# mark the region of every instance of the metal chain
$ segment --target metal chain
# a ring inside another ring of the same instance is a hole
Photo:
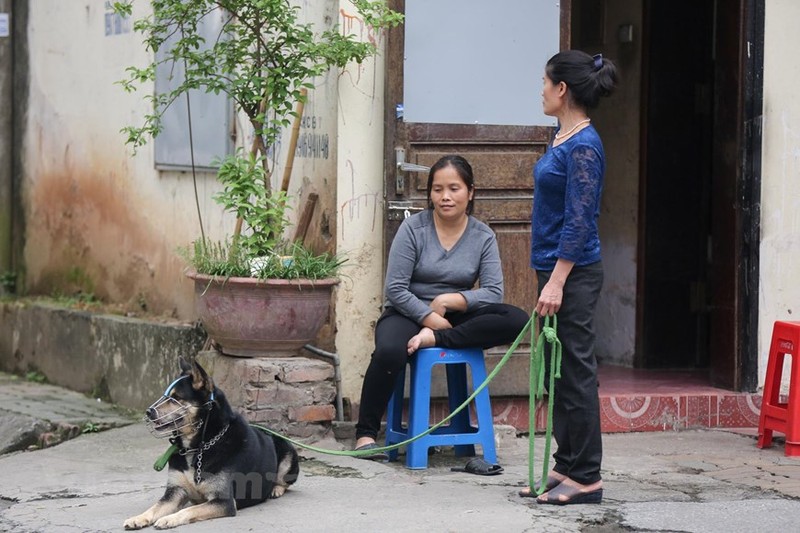
[[[216,444],[228,429],[229,425],[226,425],[220,433],[219,433],[208,442],[203,444],[198,450],[195,478],[196,485],[200,484],[202,480],[202,459],[204,451],[206,451]]]

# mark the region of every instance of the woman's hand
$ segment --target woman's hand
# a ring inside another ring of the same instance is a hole
[[[448,311],[465,311],[467,306],[466,299],[459,293],[444,293],[434,298],[434,299],[429,305],[433,311],[443,317],[445,316]]]
[[[432,330],[450,329],[452,326],[450,322],[442,315],[441,315],[435,311],[425,317],[422,322],[422,326],[429,328]]]
[[[562,304],[563,296],[563,287],[575,263],[559,258],[556,263],[555,267],[548,281],[543,288],[536,304],[536,313],[540,316],[551,316],[555,314],[559,311]]]
[[[551,316],[557,313],[561,307],[563,295],[563,285],[551,279],[543,288],[536,304],[536,311],[539,316]]]

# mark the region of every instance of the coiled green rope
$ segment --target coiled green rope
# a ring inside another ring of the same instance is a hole
[[[531,342],[530,386],[529,401],[529,484],[530,491],[540,495],[545,491],[546,485],[545,481],[549,472],[549,463],[555,390],[555,379],[560,379],[562,351],[562,346],[557,334],[557,318],[554,314],[552,318],[553,324],[551,328],[550,323],[550,316],[545,316],[543,326],[539,335],[535,344]],[[538,490],[534,489],[534,434],[536,426],[536,403],[543,398],[546,389],[548,392],[547,420],[545,432],[545,446],[541,481]],[[551,369],[549,382],[547,390],[544,386],[546,369],[545,360],[545,343],[551,344]],[[535,312],[532,320],[536,318]]]

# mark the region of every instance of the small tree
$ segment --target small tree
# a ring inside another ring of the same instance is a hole
[[[271,166],[266,152],[279,140],[282,129],[290,125],[296,103],[305,99],[304,89],[313,88],[311,80],[333,68],[342,68],[352,62],[360,63],[377,52],[374,43],[357,41],[354,35],[345,35],[335,28],[317,34],[311,25],[298,22],[299,7],[291,5],[288,0],[151,0],[152,14],[134,22],[134,30],[143,34],[145,47],[153,53],[154,61],[144,68],[128,67],[128,79],[120,82],[126,91],[132,92],[143,84],[154,83],[157,65],[182,66],[185,72],[183,82],[170,92],[145,96],[153,105],[153,112],[146,115],[143,125],[124,128],[128,143],[137,149],[161,131],[161,118],[165,110],[190,89],[227,94],[233,101],[237,110],[246,116],[254,131],[254,140],[251,146],[222,160],[218,177],[225,187],[215,200],[238,217],[231,244],[231,256],[250,258],[267,255],[274,251],[286,226],[286,200],[284,192],[271,190]],[[351,0],[366,24],[378,30],[402,23],[402,15],[388,9],[383,1]],[[202,20],[217,10],[222,10],[225,16],[223,30],[214,42],[205,42],[197,29]],[[132,0],[114,3],[115,11],[128,16],[132,13]],[[159,61],[154,58],[169,38],[173,43]],[[251,230],[251,235],[240,239],[242,221]],[[204,238],[199,249],[203,253],[207,248]]]

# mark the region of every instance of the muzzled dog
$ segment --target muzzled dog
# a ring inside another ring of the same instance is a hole
[[[156,436],[167,437],[179,450],[169,458],[169,475],[166,490],[161,499],[143,513],[125,520],[124,529],[138,529],[151,525],[158,529],[169,528],[202,520],[235,515],[237,510],[259,503],[268,498],[279,498],[297,478],[299,470],[296,450],[284,440],[253,429],[239,414],[234,412],[222,392],[214,384],[203,368],[195,362],[180,361],[182,374],[168,387],[163,396],[146,411],[147,425]]]

